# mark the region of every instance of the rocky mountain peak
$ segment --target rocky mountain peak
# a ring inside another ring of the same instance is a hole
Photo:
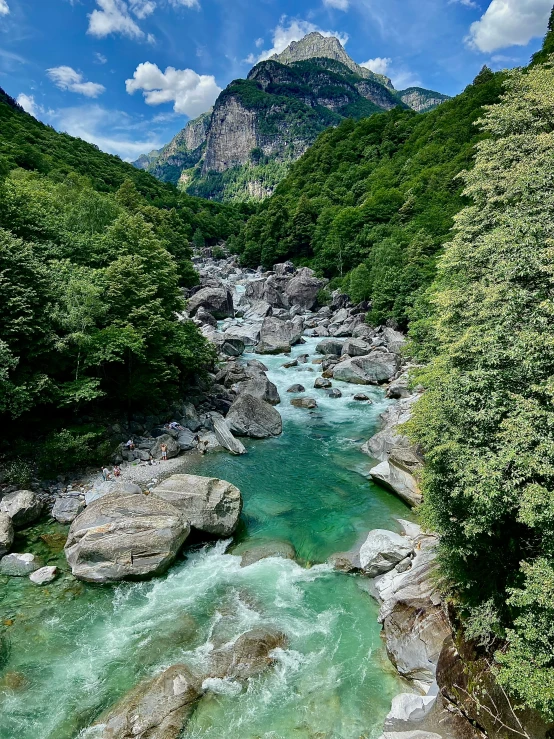
[[[318,32],[312,32],[298,41],[292,41],[282,53],[273,55],[271,59],[287,65],[297,62],[317,58],[328,58],[342,63],[354,73],[363,78],[376,80],[390,89],[394,89],[391,80],[383,75],[377,74],[357,64],[347,53],[338,38],[331,36],[327,37]]]

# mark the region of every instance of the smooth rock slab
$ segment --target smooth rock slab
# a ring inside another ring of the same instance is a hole
[[[152,496],[174,506],[181,514],[194,528],[214,535],[227,536],[231,535],[237,526],[242,508],[242,499],[240,490],[230,483],[216,478],[191,475],[173,475],[164,481],[152,491]]]
[[[0,512],[7,513],[10,517],[15,528],[20,528],[28,525],[36,521],[40,516],[42,508],[42,504],[34,492],[29,490],[21,490],[5,495],[0,502]]]
[[[42,567],[43,563],[37,556],[31,553],[11,553],[3,557],[0,561],[0,574],[18,577],[27,576]]]
[[[29,577],[30,581],[37,585],[42,585],[47,584],[51,582],[56,578],[57,572],[57,567],[53,566],[45,566],[33,572]]]
[[[14,536],[14,529],[11,517],[6,513],[0,513],[0,557],[8,553],[13,544]]]
[[[409,539],[391,531],[380,529],[370,531],[366,540],[361,546],[359,555],[361,567],[368,576],[373,577],[389,571],[413,552],[413,546]]]
[[[280,435],[282,431],[282,420],[278,411],[268,403],[247,393],[242,393],[232,405],[226,417],[227,424],[231,432],[235,435],[261,439]]]
[[[189,534],[190,525],[175,507],[156,496],[110,494],[93,502],[72,523],[65,548],[66,557],[74,576],[82,580],[99,583],[113,582],[127,578],[137,579],[163,573],[170,565]]]

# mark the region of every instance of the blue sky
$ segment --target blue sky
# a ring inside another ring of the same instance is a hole
[[[340,36],[352,59],[390,76],[398,89],[417,84],[452,95],[462,90],[474,77],[485,62],[495,69],[525,64],[533,52],[539,48],[553,0],[55,0],[53,0],[0,0],[0,85],[38,118],[58,128],[97,144],[102,149],[130,160],[167,142],[191,118],[209,108],[221,88],[237,77],[245,77],[254,62],[313,30]]]

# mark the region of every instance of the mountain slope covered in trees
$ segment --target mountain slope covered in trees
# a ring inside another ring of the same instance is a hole
[[[243,263],[252,266],[261,263],[267,267],[286,258],[309,264],[341,285],[356,301],[371,298],[373,302],[373,319],[378,322],[391,317],[406,327],[409,313],[419,292],[428,285],[434,274],[435,257],[453,225],[453,217],[467,201],[462,194],[463,184],[455,176],[471,163],[475,144],[484,135],[473,125],[482,113],[483,106],[498,101],[504,77],[485,68],[476,79],[462,94],[423,116],[411,111],[396,109],[357,122],[349,120],[322,134],[311,148],[293,167],[274,195],[263,203],[232,242]]]
[[[195,284],[198,279],[191,262],[190,239],[215,242],[232,234],[242,217],[237,210],[192,198],[82,141],[54,131],[35,120],[2,91],[0,107],[0,293],[0,418],[24,429],[31,423],[53,431],[50,451],[60,463],[70,465],[93,449],[96,436],[59,430],[60,424],[75,425],[76,414],[103,418],[133,409],[160,407],[181,395],[191,377],[205,368],[212,358],[212,350],[193,324],[179,321],[176,314],[185,308],[180,287]]]

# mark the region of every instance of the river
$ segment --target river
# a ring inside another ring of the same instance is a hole
[[[270,625],[286,633],[289,647],[277,651],[275,667],[242,690],[236,682],[216,681],[202,700],[182,736],[187,739],[377,739],[392,698],[403,688],[386,656],[377,621],[378,607],[368,594],[365,578],[334,572],[325,561],[332,553],[348,549],[368,530],[379,527],[399,530],[394,517],[410,517],[409,511],[398,499],[367,480],[369,460],[358,448],[378,428],[378,416],[388,404],[379,388],[362,388],[374,400],[372,405],[352,400],[361,387],[332,382],[343,391],[343,398],[328,398],[323,390],[312,389],[320,368],[310,363],[284,370],[284,356],[262,358],[282,397],[283,436],[265,441],[246,441],[248,454],[237,458],[223,453],[192,458],[187,472],[224,478],[241,488],[244,500],[243,522],[238,533],[238,549],[262,540],[285,540],[295,545],[298,561],[271,558],[241,569],[239,557],[230,554],[227,541],[187,550],[165,576],[146,582],[100,587],[79,583],[69,577],[60,549],[67,527],[44,524],[29,531],[17,543],[62,566],[64,574],[51,585],[38,589],[26,579],[5,578],[1,585],[4,642],[0,656],[4,664],[0,678],[0,739],[91,739],[101,734],[88,728],[98,714],[141,679],[177,662],[200,664],[214,641],[228,640],[255,626]],[[292,408],[286,389],[298,381],[319,404],[314,411]],[[315,352],[315,340],[308,339],[306,345],[294,347],[292,357]]]

